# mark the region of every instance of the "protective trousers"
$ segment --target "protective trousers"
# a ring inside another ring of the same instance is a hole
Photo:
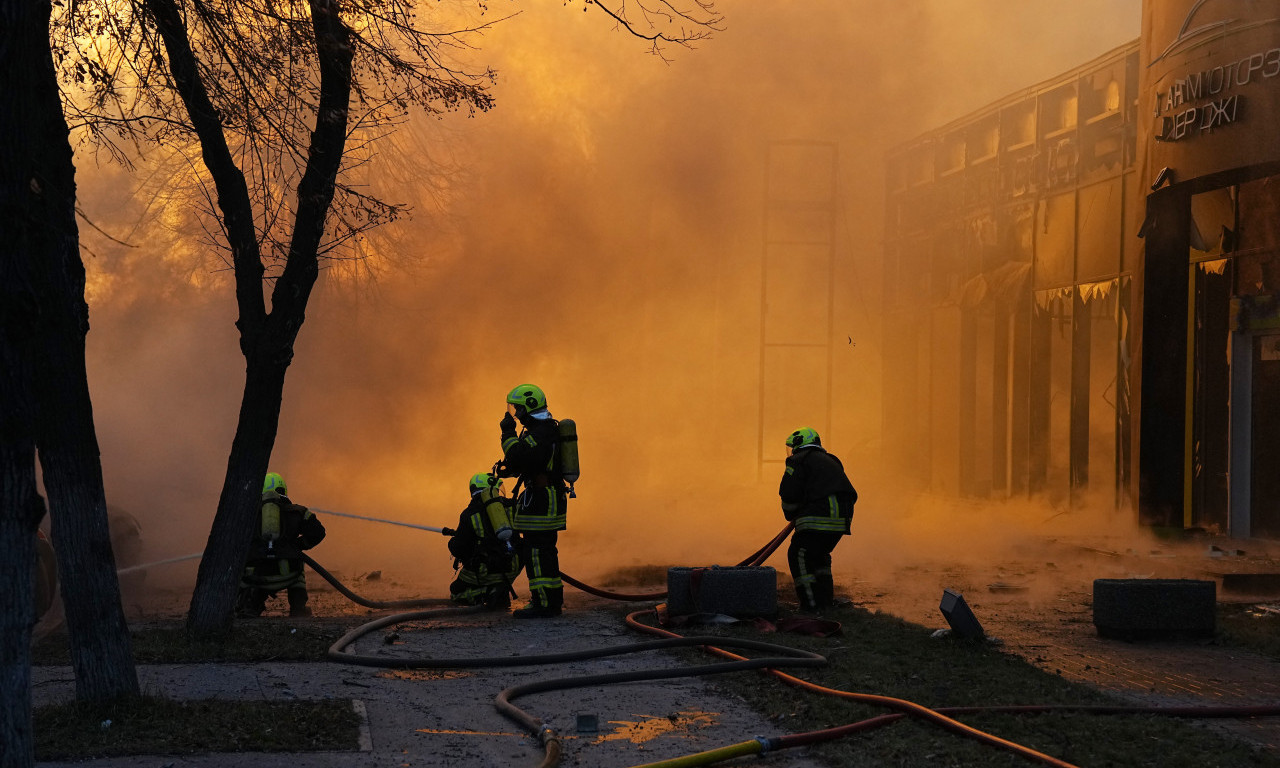
[[[521,561],[527,574],[531,596],[531,605],[541,609],[560,609],[563,604],[563,585],[559,571],[557,545],[558,531],[526,531],[521,533],[522,544]]]
[[[813,611],[832,606],[834,601],[834,586],[831,568],[831,553],[844,534],[822,531],[796,530],[793,535],[788,550],[788,562],[801,610]]]
[[[241,587],[239,593],[237,601],[237,611],[240,615],[249,616],[260,616],[265,610],[267,600],[275,596],[279,590],[271,590],[258,587]],[[285,588],[291,616],[306,616],[311,614],[307,606],[309,596],[305,585],[296,585]]]

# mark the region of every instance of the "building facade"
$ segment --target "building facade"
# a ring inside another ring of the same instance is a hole
[[[884,427],[886,456],[910,481],[937,492],[976,496],[1036,495],[1058,505],[1098,505],[1155,526],[1200,527],[1240,537],[1280,535],[1280,397],[1280,179],[1280,7],[1248,0],[1147,0],[1140,39],[897,147],[887,157]]]

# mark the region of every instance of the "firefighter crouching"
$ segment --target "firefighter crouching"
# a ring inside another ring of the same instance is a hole
[[[500,422],[500,434],[503,457],[495,469],[499,477],[518,477],[512,525],[521,537],[520,559],[528,577],[531,596],[530,605],[512,612],[516,618],[547,618],[561,615],[563,601],[563,586],[559,570],[557,544],[558,532],[566,529],[567,494],[558,451],[559,425],[549,412],[545,395],[538,386],[522,383],[507,395],[508,411]],[[522,430],[516,433],[517,420]]]
[[[253,540],[242,576],[237,605],[237,614],[243,616],[260,616],[265,609],[266,601],[282,590],[286,591],[291,617],[310,616],[303,564],[299,556],[303,550],[311,549],[323,540],[326,534],[324,526],[308,509],[289,500],[284,479],[278,473],[269,473],[264,480],[259,528]]]
[[[847,476],[840,460],[822,447],[818,433],[809,427],[792,432],[786,440],[788,455],[779,493],[785,518],[795,523],[795,530],[788,549],[788,564],[802,611],[816,611],[831,607],[834,601],[834,586],[831,568],[831,553],[842,537],[849,534],[857,493]]]
[[[462,512],[456,530],[445,529],[444,533],[449,536],[448,549],[455,559],[456,578],[450,586],[450,599],[465,605],[484,605],[489,608],[504,609],[510,605],[511,585],[520,569],[516,538],[512,526],[511,501],[503,496],[501,480],[491,473],[478,473],[469,480],[470,502]]]

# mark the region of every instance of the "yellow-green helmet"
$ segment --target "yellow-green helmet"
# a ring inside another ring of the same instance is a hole
[[[501,479],[491,473],[477,473],[470,478],[469,483],[469,490],[472,496],[482,491],[491,488],[496,488],[500,493],[502,489],[502,483]]]
[[[787,447],[794,449],[801,447],[810,445],[821,446],[820,438],[818,434],[815,430],[806,427],[798,429],[793,432],[787,437],[786,442]]]
[[[285,482],[280,474],[272,472],[267,474],[264,479],[263,492],[264,494],[272,492],[282,496],[287,496],[287,487]]]
[[[547,407],[546,397],[541,388],[532,384],[521,384],[511,390],[507,396],[507,403],[522,408],[527,412],[530,412]]]

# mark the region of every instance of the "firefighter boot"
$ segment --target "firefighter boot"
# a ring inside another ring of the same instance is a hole
[[[235,609],[236,617],[259,617],[265,610],[266,593],[262,590],[251,587],[242,587],[239,592]]]
[[[307,607],[308,595],[307,590],[303,587],[292,587],[287,590],[287,595],[290,608],[290,617],[309,617],[313,615],[311,609]]]
[[[505,584],[491,587],[483,603],[487,609],[498,610],[506,610],[510,605],[509,586]]]

